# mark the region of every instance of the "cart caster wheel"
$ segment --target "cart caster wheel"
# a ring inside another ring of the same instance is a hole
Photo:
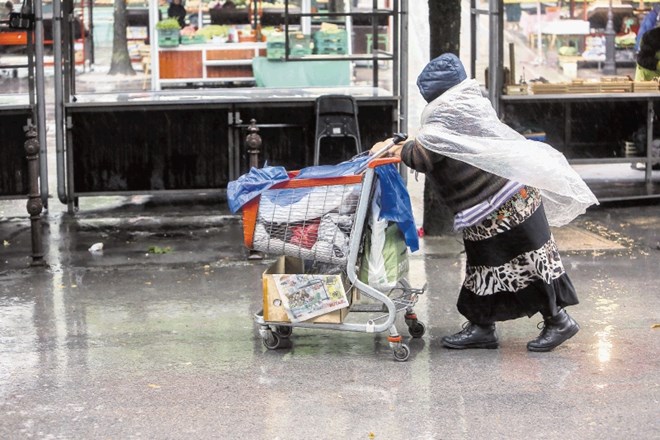
[[[282,340],[280,336],[275,332],[269,332],[269,333],[268,337],[263,339],[263,343],[266,348],[270,350],[274,350],[280,347],[281,342]]]
[[[410,350],[408,346],[404,344],[401,344],[400,346],[394,349],[393,350],[394,357],[396,361],[402,362],[407,361],[410,355]]]
[[[420,338],[425,334],[426,328],[425,324],[423,322],[419,321],[415,321],[413,324],[408,327],[409,331],[409,334],[414,338]]]
[[[293,329],[292,327],[286,326],[276,326],[275,332],[281,337],[279,338],[288,338],[292,335]]]

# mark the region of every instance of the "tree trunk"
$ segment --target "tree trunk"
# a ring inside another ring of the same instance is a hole
[[[459,55],[460,43],[461,5],[461,0],[429,0],[430,50],[430,58],[432,59],[444,53],[449,52]]]
[[[443,53],[451,52],[459,56],[460,40],[461,6],[461,0],[428,0],[429,10],[430,40],[430,59],[435,58]],[[424,190],[424,214],[423,225],[425,233],[430,236],[450,233],[453,229],[453,214],[427,179]]]
[[[130,56],[128,51],[126,25],[127,27],[127,0],[114,0],[114,19],[113,46],[111,62],[109,73],[111,75],[121,74],[130,75],[136,75],[131,63]]]

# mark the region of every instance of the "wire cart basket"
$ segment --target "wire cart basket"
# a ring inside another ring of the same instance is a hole
[[[357,278],[362,249],[363,235],[377,179],[375,167],[399,162],[399,158],[379,158],[377,153],[356,175],[329,178],[293,179],[276,184],[243,207],[244,240],[247,247],[267,254],[294,257],[304,261],[325,264],[329,267],[341,266],[351,287],[375,301],[369,304],[353,304],[347,313],[364,312],[370,313],[365,323],[290,321],[266,321],[263,309],[255,314],[255,321],[264,344],[269,350],[289,346],[293,328],[310,328],[372,333],[389,332],[388,341],[396,361],[407,361],[411,351],[395,327],[396,313],[405,312],[405,321],[412,338],[421,338],[425,332],[425,325],[418,320],[413,308],[426,286],[420,289],[412,288],[405,279],[399,280],[396,287],[385,294]]]

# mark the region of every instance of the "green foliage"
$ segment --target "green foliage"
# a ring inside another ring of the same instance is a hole
[[[159,21],[156,25],[156,29],[161,30],[177,30],[181,29],[181,27],[178,22],[176,18],[169,18]]]
[[[196,36],[203,36],[207,40],[211,40],[215,36],[226,37],[228,33],[228,27],[223,25],[209,25],[201,28],[196,32]]]
[[[148,249],[148,253],[155,254],[166,254],[171,252],[172,251],[171,247],[150,246]]]

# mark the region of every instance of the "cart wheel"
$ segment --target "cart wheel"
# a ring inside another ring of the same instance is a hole
[[[289,338],[293,332],[293,328],[289,326],[276,326],[275,332],[282,338]]]
[[[414,338],[420,338],[425,334],[426,328],[425,324],[423,322],[419,321],[415,321],[410,325],[408,327],[410,335]]]
[[[404,344],[401,344],[400,346],[392,350],[396,361],[402,362],[407,361],[410,355],[410,350],[408,346]]]
[[[270,350],[273,350],[279,348],[281,341],[281,339],[279,335],[275,332],[270,331],[268,337],[263,339],[264,346]]]

